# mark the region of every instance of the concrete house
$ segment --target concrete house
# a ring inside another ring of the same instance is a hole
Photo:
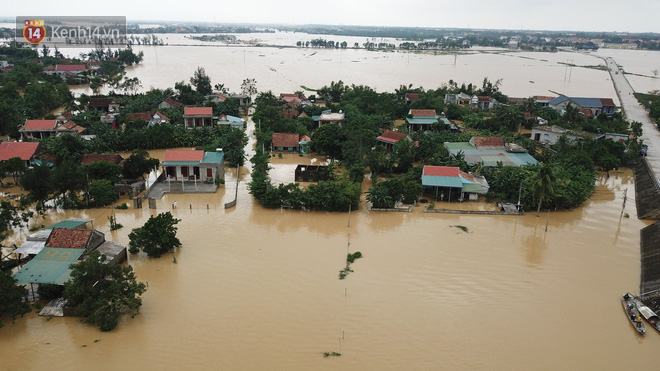
[[[212,107],[185,107],[183,116],[184,122],[184,127],[187,129],[191,129],[199,127],[209,127],[213,126]]]
[[[23,141],[34,139],[43,139],[52,135],[56,135],[56,129],[58,125],[58,120],[26,120],[26,122],[19,132]]]
[[[175,100],[171,97],[168,97],[158,105],[158,108],[161,109],[169,108],[174,107],[181,107],[184,105],[183,104]]]
[[[412,140],[409,135],[405,133],[397,132],[387,129],[380,135],[380,136],[376,138],[376,144],[380,145],[385,147],[388,153],[393,151],[394,145],[401,140],[406,140],[412,143]]]
[[[523,166],[536,164],[537,160],[527,152],[524,148],[513,143],[505,143],[502,137],[472,137],[469,142],[445,142],[444,145],[452,156],[457,156],[462,155],[467,163],[471,165],[481,163],[485,166],[497,166],[499,162],[504,166]]]
[[[272,138],[271,151],[297,152],[299,151],[299,134],[283,133],[273,133]]]
[[[581,112],[587,114],[587,116],[589,111],[593,117],[603,113],[607,115],[611,115],[615,113],[616,106],[611,98],[588,98],[574,97],[560,96],[548,102],[548,106],[558,111],[564,111],[569,104],[576,106]]]
[[[90,111],[95,110],[100,111],[104,113],[114,113],[119,112],[120,106],[120,101],[115,98],[99,97],[101,98],[90,98],[87,108]]]
[[[460,92],[462,93],[454,94],[446,94],[444,100],[445,104],[456,104],[461,106],[465,106],[470,105],[471,101],[471,96],[467,94]]]
[[[157,111],[151,118],[148,123],[149,127],[150,126],[158,124],[163,124],[167,123],[168,124],[170,123],[170,119],[165,115],[159,111]]]
[[[163,170],[169,180],[191,180],[212,181],[217,177],[224,178],[224,154],[220,148],[215,152],[207,152],[200,150],[167,150],[162,164]]]
[[[43,151],[43,146],[38,142],[2,142],[0,145],[0,163],[14,157],[18,157],[25,162],[26,168],[34,165],[37,158]]]
[[[472,201],[478,200],[478,196],[487,194],[489,189],[488,183],[485,178],[466,173],[462,171],[457,167],[435,166],[426,165],[423,167],[422,180],[422,184],[427,192],[434,193],[437,200],[440,193],[440,200],[447,199],[450,203],[452,199],[461,201],[467,198]]]

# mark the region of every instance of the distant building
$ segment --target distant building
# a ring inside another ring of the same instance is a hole
[[[502,137],[474,137],[468,142],[445,142],[444,145],[451,155],[456,156],[462,155],[467,163],[471,165],[481,163],[485,166],[492,167],[497,166],[499,162],[504,166],[520,166],[533,165],[537,164],[537,160],[533,157],[522,147],[512,143],[505,143]]]
[[[462,106],[466,106],[470,105],[471,101],[471,96],[467,94],[460,92],[462,93],[454,94],[445,94],[444,104],[454,104]]]
[[[102,97],[100,98],[90,98],[87,108],[89,110],[95,110],[100,111],[106,113],[114,113],[119,112],[120,106],[120,101],[115,98]]]
[[[26,120],[26,122],[19,132],[23,141],[35,139],[43,139],[52,135],[56,135],[56,128],[58,125],[58,120]]]
[[[161,109],[169,108],[174,107],[181,107],[184,105],[183,104],[175,100],[171,97],[168,97],[158,105],[158,108]]]
[[[388,129],[386,129],[380,136],[376,138],[377,145],[381,145],[385,147],[388,152],[392,152],[395,144],[402,140],[406,140],[412,143],[412,140],[408,134],[400,132],[396,132]]]
[[[607,115],[611,115],[615,113],[616,106],[611,98],[585,98],[561,96],[548,102],[548,106],[551,107],[560,112],[564,111],[569,104],[576,106],[581,112],[585,113],[590,112],[592,116],[597,116],[604,112]]]
[[[290,133],[273,133],[272,138],[271,151],[299,152],[299,135]]]
[[[489,187],[485,178],[466,173],[462,171],[457,167],[436,166],[424,165],[422,175],[422,184],[427,192],[434,192],[437,200],[439,191],[441,199],[445,199],[445,193],[447,201],[451,202],[452,198],[461,201],[467,196],[470,201],[476,201],[479,195],[483,195],[488,193]]]
[[[345,115],[341,110],[337,113],[332,113],[331,110],[324,110],[321,115],[317,117],[317,116],[314,117],[317,122],[319,127],[325,124],[331,123],[335,122],[340,124],[341,126],[341,121],[345,119]]]

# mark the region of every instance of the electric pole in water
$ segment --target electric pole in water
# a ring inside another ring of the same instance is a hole
[[[623,216],[627,199],[627,187],[624,191],[623,203],[621,212],[620,217],[621,218]]]

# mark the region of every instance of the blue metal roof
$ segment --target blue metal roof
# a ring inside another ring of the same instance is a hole
[[[85,249],[59,248],[44,247],[33,259],[12,276],[17,279],[19,284],[38,283],[63,285],[70,277],[70,265],[77,262],[80,257],[85,251]]]
[[[463,149],[448,148],[449,152],[454,156],[463,151],[463,154],[467,163],[472,165],[478,163],[483,163],[484,166],[496,166],[499,161],[505,166],[513,166],[518,167],[528,165],[533,165],[537,164],[537,160],[527,153],[518,153],[508,152],[504,150]]]
[[[586,98],[574,97],[560,96],[550,101],[548,104],[554,106],[561,104],[567,100],[569,100],[579,106],[585,108],[602,108],[602,103],[600,98]]]
[[[437,176],[422,175],[422,185],[425,186],[444,187],[459,188],[463,188],[463,183],[461,177]]]

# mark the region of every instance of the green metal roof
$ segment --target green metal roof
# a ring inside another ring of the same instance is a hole
[[[222,152],[205,152],[205,154],[203,160],[199,163],[205,163],[210,164],[208,163],[216,164],[220,164],[223,162],[224,158],[224,153]]]
[[[466,183],[463,183],[463,192],[470,193],[475,193],[480,194],[484,191],[481,185],[470,182]]]
[[[422,186],[446,187],[457,188],[462,188],[463,184],[460,177],[436,176],[422,175]]]
[[[73,229],[85,224],[89,221],[92,221],[90,220],[64,220],[46,228],[44,229],[62,228]]]
[[[70,265],[77,262],[80,257],[85,251],[84,249],[58,248],[44,247],[33,259],[12,276],[17,279],[19,284],[39,283],[63,285],[70,277]]]
[[[438,118],[436,117],[429,117],[421,116],[423,117],[418,117],[406,118],[406,122],[409,124],[421,125],[425,124],[428,125],[433,124],[438,122]]]
[[[497,149],[490,150],[471,148],[463,148],[459,146],[453,146],[457,143],[445,143],[445,146],[453,156],[462,151],[466,161],[469,164],[483,163],[484,166],[495,167],[499,161],[505,166],[513,166],[518,167],[528,165],[533,165],[537,164],[537,160],[534,157],[527,153],[515,153]]]
[[[469,142],[445,142],[444,145],[448,150],[457,149],[464,149],[462,150],[471,149],[475,149],[474,145],[473,147]]]

